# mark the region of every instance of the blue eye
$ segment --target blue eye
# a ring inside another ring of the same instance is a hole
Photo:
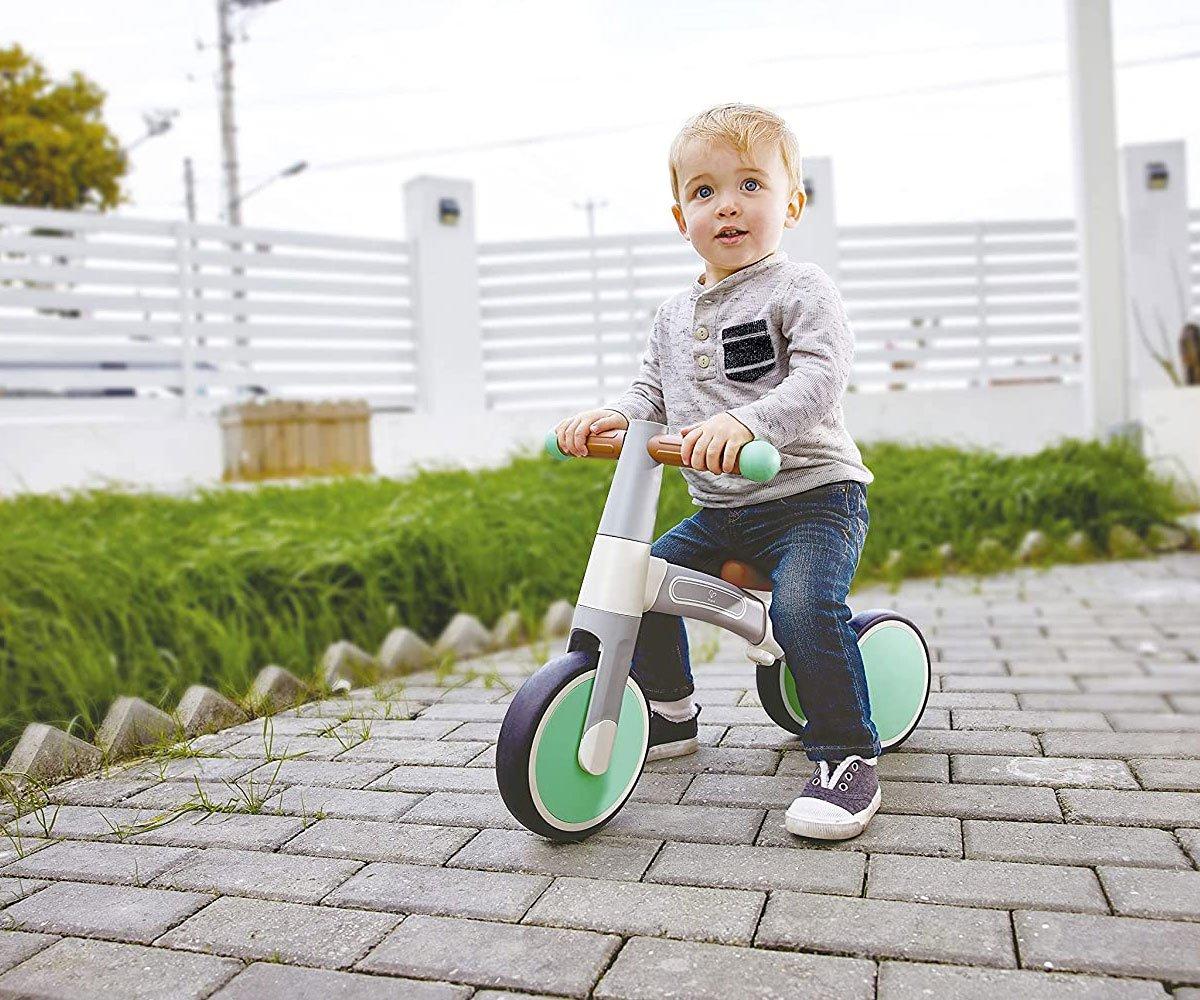
[[[747,189],[752,191],[757,190],[760,185],[758,181],[752,178],[745,180],[744,184],[753,184],[755,187]]]
[[[707,185],[703,185],[696,189],[696,195],[700,197],[706,197],[702,192],[707,191],[705,190],[711,191],[712,189]]]

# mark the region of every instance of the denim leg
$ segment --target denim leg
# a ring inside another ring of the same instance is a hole
[[[674,701],[694,693],[686,631],[682,617],[649,611],[643,615],[634,652],[632,670],[648,698],[657,701]],[[651,555],[676,565],[718,575],[723,560],[730,558],[723,528],[724,513],[717,509],[703,508],[665,533],[652,545]]]
[[[865,487],[855,482],[840,482],[778,501],[779,507],[770,512],[770,531],[762,532],[765,525],[744,524],[748,533],[758,528],[768,550],[759,559],[772,570],[773,596],[770,615],[776,640],[782,648],[808,722],[801,734],[809,760],[839,760],[852,753],[871,758],[880,752],[879,737],[872,721],[864,667],[846,600],[865,542],[867,523]]]

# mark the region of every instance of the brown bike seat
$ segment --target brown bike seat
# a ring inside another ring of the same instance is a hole
[[[771,580],[749,564],[735,560],[727,560],[721,567],[720,576],[723,580],[744,589],[770,592],[772,588]]]

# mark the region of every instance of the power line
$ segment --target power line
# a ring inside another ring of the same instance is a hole
[[[674,124],[674,120],[659,119],[635,124],[535,135],[495,141],[410,151],[402,153],[372,155],[313,164],[310,169],[314,171],[343,170],[412,160],[524,147],[571,140],[624,134]],[[1065,77],[1065,70],[1053,70],[1016,75],[930,85],[842,97],[772,105],[779,110],[798,110],[976,89],[981,89]],[[1200,50],[1157,57],[1123,61],[1116,64],[1116,68],[1124,69],[1200,59]]]

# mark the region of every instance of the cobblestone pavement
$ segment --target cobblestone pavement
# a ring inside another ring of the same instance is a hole
[[[862,837],[833,846],[793,838],[783,828],[783,812],[803,782],[807,760],[758,707],[741,642],[701,626],[694,632],[703,747],[697,755],[650,765],[630,803],[604,833],[581,845],[553,845],[515,827],[496,792],[492,755],[509,688],[548,650],[521,650],[471,662],[474,677],[414,677],[391,699],[373,694],[320,703],[198,740],[190,756],[177,752],[55,788],[50,805],[9,824],[0,863],[0,995],[72,997],[494,998],[525,994],[607,998],[1109,998],[1200,998],[1200,555],[905,584],[897,593],[856,591],[852,607],[893,606],[925,627],[937,660],[935,686],[922,727],[900,751],[882,758],[883,808]]]

